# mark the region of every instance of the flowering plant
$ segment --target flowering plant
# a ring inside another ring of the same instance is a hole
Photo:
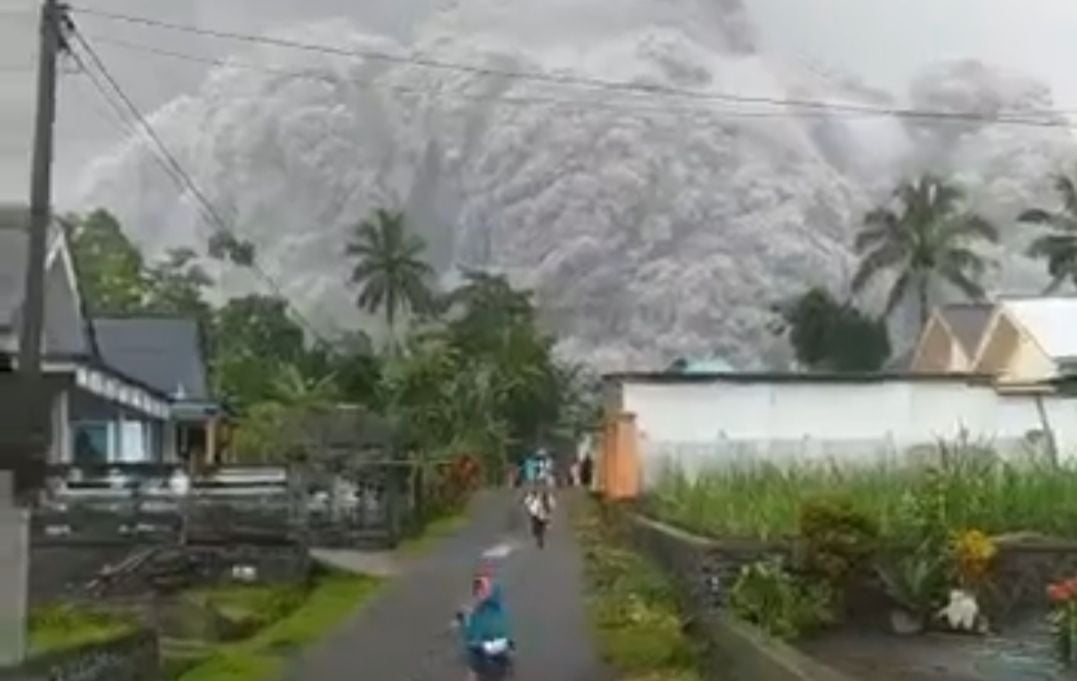
[[[998,550],[994,541],[980,530],[968,530],[955,536],[952,542],[951,548],[955,561],[957,575],[961,585],[967,589],[974,589],[982,584]]]
[[[1051,620],[1059,653],[1067,665],[1077,665],[1077,578],[1072,578],[1050,584],[1047,588],[1047,595],[1053,606]]]

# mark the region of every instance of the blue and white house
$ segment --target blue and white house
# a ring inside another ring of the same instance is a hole
[[[57,225],[49,236],[46,278],[43,354],[44,381],[51,395],[51,438],[49,464],[166,463],[182,460],[184,456],[198,455],[197,434],[202,433],[202,453],[211,451],[213,438],[206,436],[221,409],[209,395],[197,323],[183,319],[89,319],[85,312],[78,279],[64,230]],[[27,233],[24,221],[0,207],[0,441],[15,428],[9,420],[18,414],[19,384],[16,373],[24,284]]]

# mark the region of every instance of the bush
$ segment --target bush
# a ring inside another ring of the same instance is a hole
[[[800,580],[790,575],[779,561],[763,561],[744,566],[731,592],[730,603],[735,615],[758,626],[771,635],[787,641],[795,640],[816,631],[834,620],[831,608],[832,598],[831,590],[825,583]]]
[[[574,525],[584,550],[585,572],[589,588],[588,606],[603,655],[619,672],[639,680],[697,680],[698,651],[684,632],[684,623],[677,609],[674,591],[661,572],[637,554],[624,548],[620,543],[621,537],[615,526],[602,521],[598,504],[589,503],[586,510],[575,515]]]
[[[804,568],[812,575],[827,582],[831,588],[839,591],[848,587],[852,578],[865,572],[870,565],[878,547],[879,535],[878,528],[872,519],[856,509],[848,499],[831,497],[811,500],[804,504],[799,514],[799,531],[804,547]]]

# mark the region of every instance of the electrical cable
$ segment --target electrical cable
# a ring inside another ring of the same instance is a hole
[[[945,120],[1037,127],[1072,128],[1077,126],[1059,118],[1069,114],[1058,110],[1037,110],[998,112],[993,114],[965,111],[948,111],[895,107],[879,107],[859,104],[816,100],[742,95],[625,81],[618,81],[575,75],[510,70],[478,66],[424,57],[395,55],[379,51],[336,47],[322,44],[179,24],[151,18],[79,7],[70,7],[73,12],[116,21],[229,40],[380,61],[476,75],[563,85],[581,86],[594,90],[612,90],[645,95],[661,95],[698,100],[730,102],[741,104],[760,104],[814,110],[832,111],[912,119]]]
[[[109,84],[107,89],[72,48],[70,52],[83,71],[125,124],[140,130],[159,152],[153,156],[182,190],[188,192],[198,203],[203,218],[221,232],[236,240],[240,239],[186,171],[133,101],[125,92],[94,49],[74,24],[69,21],[66,27],[82,51],[91,61],[99,74]],[[248,267],[271,288],[274,294],[286,303],[299,323],[319,342],[331,347],[331,345],[314,326],[290,300],[281,286],[253,258]],[[108,93],[108,88],[123,103],[122,108]],[[131,123],[130,118],[136,122],[137,126]]]

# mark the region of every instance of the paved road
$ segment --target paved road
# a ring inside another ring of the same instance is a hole
[[[565,501],[560,506],[544,551],[529,543],[522,517],[509,492],[482,494],[473,505],[471,523],[459,533],[442,541],[421,559],[406,567],[384,592],[335,633],[297,659],[286,678],[290,681],[463,681],[467,674],[459,658],[459,640],[450,625],[454,612],[467,598],[471,576],[485,553],[494,557],[519,645],[516,681],[610,681],[611,676],[596,657],[585,618],[580,557],[570,529]]]

